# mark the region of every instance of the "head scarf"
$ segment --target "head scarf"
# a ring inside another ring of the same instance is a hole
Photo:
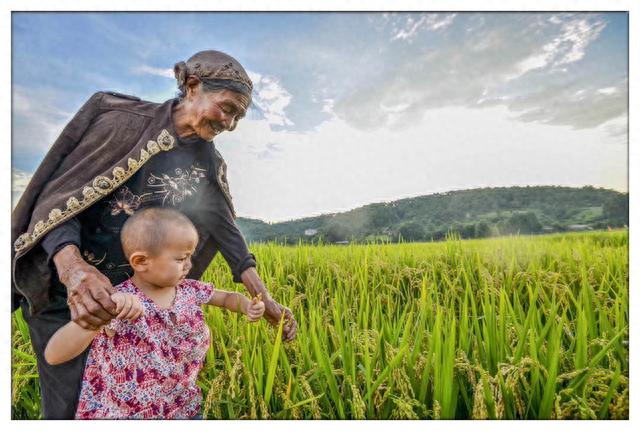
[[[227,89],[240,93],[251,99],[251,94],[253,86],[252,82],[245,70],[236,59],[222,52],[213,50],[200,51],[188,59],[186,63],[181,61],[175,64],[174,68],[174,72],[178,87],[183,94],[186,93],[186,83],[189,76],[194,75],[198,77],[206,88],[210,90]]]

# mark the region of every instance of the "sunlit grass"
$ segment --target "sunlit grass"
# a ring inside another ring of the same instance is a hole
[[[292,309],[299,323],[296,342],[284,344],[277,341],[279,329],[265,323],[249,324],[243,316],[210,307],[204,313],[212,332],[212,343],[198,382],[204,394],[204,416],[208,418],[361,418],[528,418],[629,418],[628,303],[628,232],[599,232],[591,233],[465,241],[453,239],[442,243],[288,247],[272,244],[258,244],[251,247],[259,263],[259,272],[275,298]],[[13,417],[37,419],[39,412],[37,373],[25,323],[17,314],[13,320]],[[227,265],[218,256],[202,278],[226,289],[234,288]]]

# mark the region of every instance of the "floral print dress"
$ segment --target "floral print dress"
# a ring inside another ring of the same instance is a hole
[[[213,285],[195,280],[185,279],[177,287],[173,304],[167,309],[160,308],[129,279],[115,287],[119,291],[137,295],[141,301],[145,314],[131,323],[115,319],[107,326],[116,334],[110,337],[103,329],[93,340],[86,365],[75,419],[187,419],[199,413],[202,396],[196,381],[210,343],[209,329],[204,321],[201,304],[208,302],[213,291]]]

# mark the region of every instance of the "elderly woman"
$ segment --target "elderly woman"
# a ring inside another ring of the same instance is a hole
[[[295,337],[297,324],[290,310],[271,299],[255,268],[256,263],[234,221],[235,213],[226,177],[226,164],[212,142],[221,131],[233,131],[251,103],[252,83],[243,67],[232,57],[217,51],[202,51],[173,67],[180,91],[179,98],[158,104],[111,92],[99,92],[92,96],[65,128],[37,170],[12,214],[13,260],[13,308],[20,306],[29,327],[33,347],[37,357],[44,418],[74,418],[87,352],[72,361],[56,366],[49,366],[43,358],[43,350],[52,334],[71,319],[84,328],[97,328],[115,317],[115,305],[110,298],[114,286],[130,277],[131,270],[123,253],[119,237],[121,227],[129,216],[139,209],[149,206],[172,207],[187,215],[197,228],[200,239],[188,277],[197,279],[201,276],[217,252],[221,252],[232,271],[234,282],[242,282],[253,297],[261,293],[266,307],[265,318],[275,326],[284,312],[283,340],[290,341]]]

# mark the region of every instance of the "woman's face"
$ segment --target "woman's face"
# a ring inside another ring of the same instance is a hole
[[[241,94],[230,90],[224,90],[211,92],[203,90],[201,85],[192,89],[189,94],[190,106],[190,119],[189,123],[199,137],[210,142],[216,136],[225,130],[230,131],[234,130],[239,120],[245,116],[248,105],[248,99]]]

